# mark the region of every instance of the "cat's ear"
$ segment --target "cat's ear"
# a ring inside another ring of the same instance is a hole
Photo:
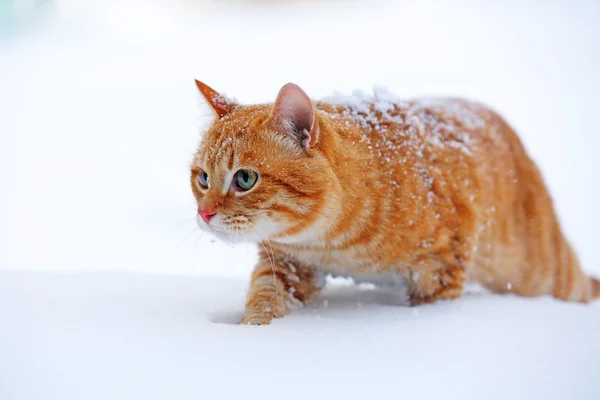
[[[319,129],[314,107],[308,95],[298,86],[292,83],[288,83],[281,88],[275,102],[272,114],[272,120],[277,130],[297,140],[302,147],[306,148],[314,146],[318,142]]]
[[[221,118],[230,113],[236,106],[236,104],[227,99],[216,91],[207,85],[202,82],[195,80],[196,85],[203,96],[219,118]]]

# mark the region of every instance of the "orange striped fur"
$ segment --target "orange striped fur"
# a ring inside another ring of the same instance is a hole
[[[208,220],[198,217],[199,226],[226,240],[245,239],[260,243],[260,257],[251,279],[244,323],[265,324],[312,300],[321,291],[326,274],[349,276],[362,281],[407,283],[412,305],[459,297],[467,280],[477,281],[497,293],[512,292],[524,296],[551,295],[562,300],[587,302],[600,296],[600,282],[585,275],[562,232],[540,172],[529,157],[516,134],[499,115],[480,104],[458,99],[404,101],[378,91],[373,97],[353,96],[314,102],[295,84],[284,85],[274,104],[239,105],[198,81],[198,88],[215,111],[215,120],[204,136],[191,166],[191,185],[199,207]],[[249,190],[242,190],[236,182],[239,169],[257,172],[258,180]],[[206,188],[199,183],[200,174],[208,180]]]

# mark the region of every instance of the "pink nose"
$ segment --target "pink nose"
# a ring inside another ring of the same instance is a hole
[[[203,220],[208,224],[210,220],[216,213],[217,212],[213,210],[201,209],[199,207],[198,212],[198,213]]]

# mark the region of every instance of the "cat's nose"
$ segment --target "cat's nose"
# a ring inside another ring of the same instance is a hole
[[[216,213],[216,211],[207,209],[203,209],[199,208],[198,211],[198,213],[203,220],[208,224],[210,220]]]

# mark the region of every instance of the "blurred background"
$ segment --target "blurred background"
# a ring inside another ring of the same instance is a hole
[[[256,1],[171,0],[0,0],[0,270],[91,271],[105,270],[173,274],[185,273],[247,276],[257,254],[253,246],[224,244],[194,228],[195,204],[188,184],[188,163],[212,115],[196,93],[194,77],[245,103],[273,101],[280,86],[290,81],[301,85],[312,98],[381,85],[402,96],[463,96],[483,101],[501,113],[518,131],[530,153],[542,169],[564,227],[588,271],[600,274],[600,266],[595,253],[600,214],[597,209],[600,136],[598,117],[600,82],[600,1],[436,1],[428,0],[316,1],[266,0]]]

